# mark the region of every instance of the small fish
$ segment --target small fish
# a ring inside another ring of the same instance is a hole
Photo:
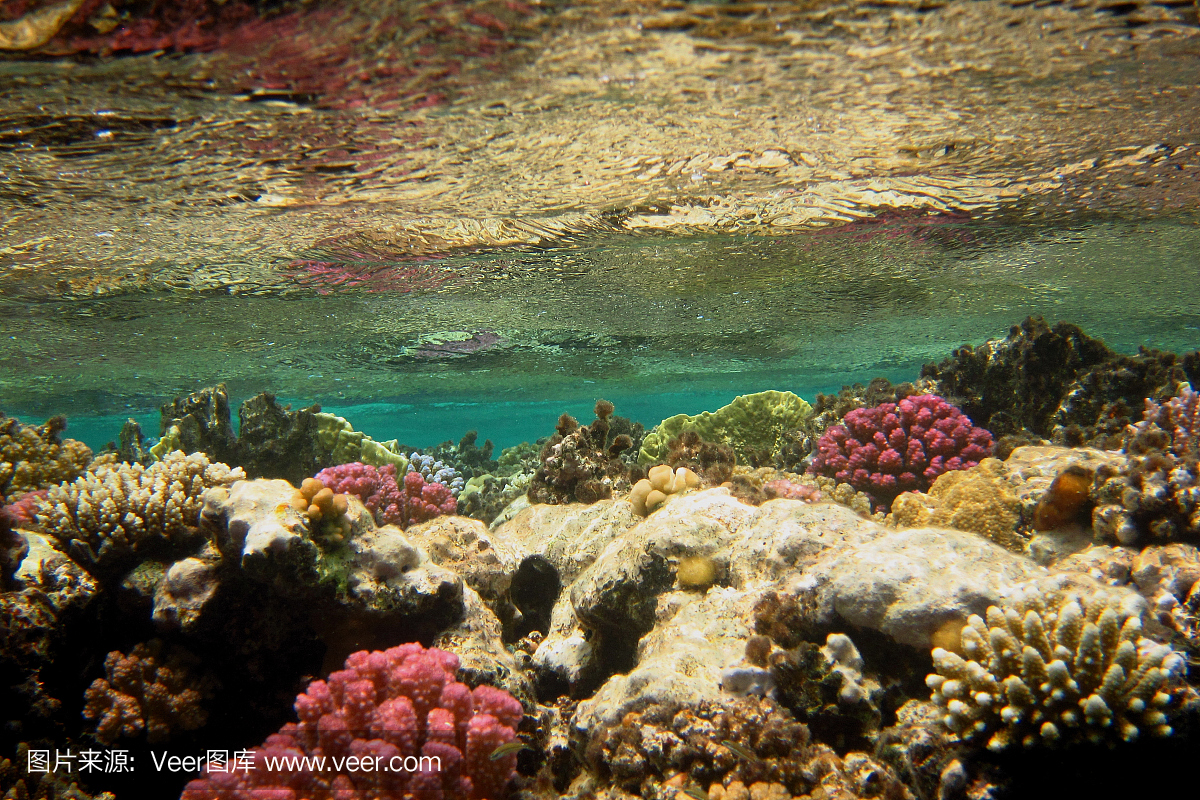
[[[688,796],[697,800],[709,800],[709,796],[706,791],[696,786],[689,786],[682,789],[682,792]]]
[[[757,755],[746,746],[729,740],[722,740],[721,744],[739,757],[748,761],[755,762],[759,760]]]
[[[525,749],[529,749],[525,743],[519,740],[514,741],[503,744],[494,749],[489,757],[491,761],[496,761]]]

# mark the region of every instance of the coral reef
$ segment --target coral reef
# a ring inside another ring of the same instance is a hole
[[[934,481],[927,494],[910,492],[903,493],[893,501],[888,519],[891,524],[907,528],[928,526],[948,527],[980,534],[1005,548],[1020,552],[1027,541],[1019,532],[1021,517],[1021,504],[1008,477],[1004,463],[988,457],[972,468],[943,473]]]
[[[541,466],[534,475],[527,493],[530,502],[557,504],[576,502],[590,503],[612,496],[613,490],[626,486],[628,469],[620,454],[632,446],[632,439],[626,434],[618,435],[609,442],[610,420],[614,409],[611,403],[600,399],[595,406],[595,420],[587,426],[580,426],[573,417],[563,413],[556,426],[556,434],[547,441],[540,453]]]
[[[872,796],[896,798],[910,797],[890,769],[862,753],[850,753],[843,759],[825,745],[810,742],[810,730],[768,699],[745,698],[723,703],[701,703],[690,708],[661,703],[626,715],[620,724],[598,732],[588,747],[587,758],[596,772],[625,791],[641,797],[696,797],[704,795],[725,800],[749,800],[753,798],[792,800],[793,795],[854,798]]]
[[[649,469],[648,477],[640,480],[635,484],[628,497],[636,513],[642,516],[647,516],[667,501],[669,497],[700,486],[700,477],[686,467],[680,467],[672,472],[671,466],[659,465]]]
[[[198,679],[194,674],[198,659],[177,646],[165,652],[161,639],[135,645],[128,655],[117,651],[109,652],[104,663],[106,678],[96,679],[86,691],[83,717],[96,722],[95,736],[100,742],[110,746],[120,737],[136,737],[144,731],[148,742],[155,743],[166,741],[175,733],[194,730],[204,725],[207,715],[202,703],[213,691],[212,680]]]
[[[729,480],[733,473],[736,461],[733,448],[729,445],[704,441],[696,430],[685,430],[669,441],[665,464],[674,469],[686,467],[709,485],[719,485]]]
[[[765,466],[773,463],[778,454],[794,442],[786,436],[789,432],[805,429],[812,415],[812,408],[805,400],[790,392],[767,391],[738,397],[729,404],[713,412],[703,412],[697,415],[680,414],[664,420],[644,437],[638,461],[643,464],[651,464],[665,461],[669,448],[669,442],[685,431],[695,431],[704,441],[731,445],[739,462],[756,466]]]
[[[105,465],[89,471],[75,481],[51,487],[46,498],[37,502],[37,520],[65,552],[94,574],[105,576],[130,562],[137,553],[150,546],[183,544],[196,532],[203,493],[211,487],[227,486],[245,477],[240,468],[231,470],[224,464],[211,462],[201,453],[185,454],[176,450],[149,468],[136,464]]]
[[[332,544],[342,543],[350,534],[352,523],[347,514],[349,506],[347,496],[343,494],[336,494],[317,478],[306,478],[291,500],[293,508],[299,512],[306,513],[314,527],[325,540]]]
[[[70,439],[62,440],[59,435],[66,427],[66,419],[61,416],[53,417],[40,426],[22,425],[18,420],[0,413],[0,505],[11,503],[25,493],[44,489],[54,484],[73,480],[85,471],[92,458],[92,451],[81,442]]]
[[[1092,513],[1093,530],[1098,539],[1116,540],[1127,546],[1147,541],[1160,542],[1200,536],[1200,394],[1185,385],[1179,396],[1161,404],[1147,399],[1142,421],[1126,430],[1124,448],[1130,460],[1124,470],[1107,464],[1097,469],[1092,492],[1096,503]]]
[[[446,464],[430,455],[423,455],[417,452],[408,453],[408,471],[420,473],[426,483],[438,483],[447,487],[450,491],[452,496],[457,497],[464,485],[464,479],[454,467]]]
[[[182,800],[215,800],[229,796],[282,797],[302,796],[311,800],[364,795],[400,797],[408,792],[425,797],[499,800],[515,772],[516,754],[497,749],[513,741],[524,710],[509,693],[486,685],[472,690],[454,679],[460,662],[454,654],[413,643],[375,652],[359,651],[347,657],[344,668],[310,684],[294,703],[299,723],[289,723],[253,752],[255,769],[240,773],[209,770],[186,787]],[[268,758],[315,755],[339,759],[353,757],[355,766],[376,767],[277,770],[268,765]]]
[[[926,489],[934,479],[945,472],[972,467],[990,454],[993,439],[988,431],[973,426],[970,419],[955,407],[936,395],[918,395],[905,398],[898,404],[886,403],[871,409],[856,409],[848,413],[842,423],[831,427],[821,436],[809,472],[835,478],[871,495],[880,506],[887,507],[900,492]]]
[[[440,483],[427,483],[420,472],[406,473],[399,484],[396,479],[397,468],[390,464],[377,468],[359,461],[325,469],[315,476],[315,480],[325,485],[330,491],[354,496],[360,499],[380,525],[395,524],[402,528],[431,519],[440,514],[453,514],[457,509],[457,503],[449,487]]]
[[[926,364],[921,376],[936,383],[936,391],[958,405],[970,418],[999,437],[1014,434],[1029,434],[1074,444],[1092,444],[1107,448],[1122,428],[1123,419],[1146,398],[1164,400],[1176,394],[1183,382],[1200,378],[1189,371],[1190,361],[1168,353],[1142,349],[1137,356],[1118,356],[1101,341],[1087,336],[1077,326],[1061,322],[1051,328],[1042,317],[1031,317],[1011,329],[1007,339],[990,341],[978,347],[964,346],[939,365]]]
[[[1089,741],[1130,741],[1141,736],[1166,736],[1172,733],[1166,713],[1186,691],[1181,679],[1186,668],[1182,655],[1143,636],[1140,614],[1119,596],[1099,592],[1082,600],[1071,597],[1049,609],[1037,593],[1029,593],[1016,606],[988,607],[986,620],[973,614],[961,632],[962,656],[939,647],[931,651],[936,672],[926,679],[934,702],[944,710],[943,722],[950,730],[970,739],[986,741],[988,749],[1000,751],[1017,744],[1027,747],[1085,739]]]

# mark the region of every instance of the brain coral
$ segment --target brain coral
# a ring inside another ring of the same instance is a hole
[[[680,414],[664,420],[643,438],[639,463],[648,464],[665,461],[669,450],[669,442],[685,431],[695,431],[704,441],[731,445],[740,464],[756,464],[765,457],[773,457],[790,444],[787,433],[806,427],[812,415],[812,408],[807,401],[790,392],[766,391],[735,398],[731,403],[713,412],[703,412],[697,415]]]
[[[993,439],[988,431],[975,427],[961,411],[937,395],[913,395],[896,403],[885,403],[870,409],[855,409],[847,414],[842,424],[830,427],[820,438],[809,472],[833,477],[873,496],[885,508],[900,492],[926,489],[935,478],[946,472],[972,467],[990,454]]]
[[[181,800],[222,800],[226,798],[271,798],[275,800],[356,800],[410,797],[463,800],[501,800],[515,771],[516,753],[496,749],[515,740],[515,730],[523,715],[521,704],[506,692],[487,685],[472,689],[454,680],[459,661],[454,654],[412,643],[382,651],[353,653],[346,659],[345,668],[311,684],[294,702],[299,722],[287,724],[253,752],[254,769],[241,772],[210,771],[187,786]],[[328,758],[325,770],[314,770],[309,763],[293,769],[272,767],[278,758],[315,756]]]
[[[1165,712],[1183,691],[1181,676],[1186,667],[1182,655],[1143,636],[1140,616],[1114,594],[1099,592],[1082,602],[1072,597],[1048,611],[1037,594],[1029,596],[1018,608],[989,606],[986,620],[972,614],[961,633],[962,656],[938,647],[932,651],[935,673],[926,677],[935,703],[944,710],[943,724],[965,738],[986,741],[989,749],[999,751],[1016,744],[1031,746],[1085,739],[1093,742],[1136,739],[1139,735],[1166,736],[1172,732]]]

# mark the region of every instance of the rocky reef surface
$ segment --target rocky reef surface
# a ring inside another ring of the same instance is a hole
[[[1029,319],[1004,339],[960,351],[910,384],[871,383],[807,401],[783,390],[744,396],[722,409],[644,427],[601,399],[587,425],[565,414],[546,438],[497,453],[474,432],[431,449],[373,440],[319,407],[292,411],[265,394],[242,404],[240,435],[234,436],[227,392],[219,386],[165,404],[160,439],[150,442],[133,426],[99,456],[62,436],[62,420],[35,427],[0,419],[0,672],[4,714],[0,787],[6,798],[154,797],[215,798],[712,798],[996,798],[1163,789],[1188,773],[1200,708],[1200,493],[1200,395],[1194,389],[1200,354],[1116,354],[1072,326]],[[151,769],[156,754],[225,751],[242,754],[242,772],[199,760],[177,771]],[[80,769],[84,752],[112,768],[120,752],[134,768]]]

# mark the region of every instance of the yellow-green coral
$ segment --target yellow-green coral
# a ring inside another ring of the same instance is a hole
[[[928,493],[908,492],[902,494],[893,501],[889,521],[900,527],[939,526],[977,533],[1008,549],[1021,552],[1026,541],[1018,532],[1021,502],[1009,483],[1004,463],[989,457],[973,468],[944,473],[935,480]]]
[[[1048,610],[1039,594],[1031,593],[1016,607],[989,607],[986,620],[972,614],[961,633],[961,655],[939,647],[932,651],[935,673],[926,678],[934,703],[944,710],[943,725],[967,739],[986,741],[989,749],[999,751],[1017,743],[1027,747],[1086,739],[1093,742],[1136,739],[1142,734],[1161,737],[1172,733],[1166,712],[1178,695],[1188,691],[1180,678],[1186,666],[1182,654],[1142,636],[1141,618],[1132,604],[1102,591],[1082,601],[1071,597]]]
[[[318,421],[317,439],[321,446],[332,454],[333,464],[360,462],[377,467],[389,464],[395,465],[399,476],[406,471],[408,464],[407,458],[397,452],[399,446],[397,441],[377,442],[367,435],[354,429],[346,419],[329,413],[319,412],[314,415]]]
[[[696,431],[704,441],[731,445],[740,463],[749,463],[753,455],[764,452],[771,454],[778,453],[785,443],[784,433],[805,427],[812,415],[812,408],[807,401],[792,393],[771,390],[737,397],[729,404],[715,411],[692,415],[681,414],[665,419],[644,438],[639,458],[640,463],[646,464],[664,461],[668,451],[667,443],[682,432],[689,430]]]
[[[24,493],[43,489],[53,484],[74,479],[85,470],[92,458],[92,452],[84,443],[71,439],[60,440],[59,433],[67,426],[64,417],[54,417],[41,426],[23,425],[17,420],[0,413],[0,505],[15,499]]]
[[[246,477],[240,467],[232,470],[223,463],[211,463],[203,453],[184,454],[176,450],[148,468],[138,464],[100,465],[72,482],[50,487],[47,497],[37,502],[37,517],[47,532],[57,540],[57,545],[90,571],[104,570],[126,559],[151,540],[175,541],[196,529],[204,491],[212,486],[226,486]]]

